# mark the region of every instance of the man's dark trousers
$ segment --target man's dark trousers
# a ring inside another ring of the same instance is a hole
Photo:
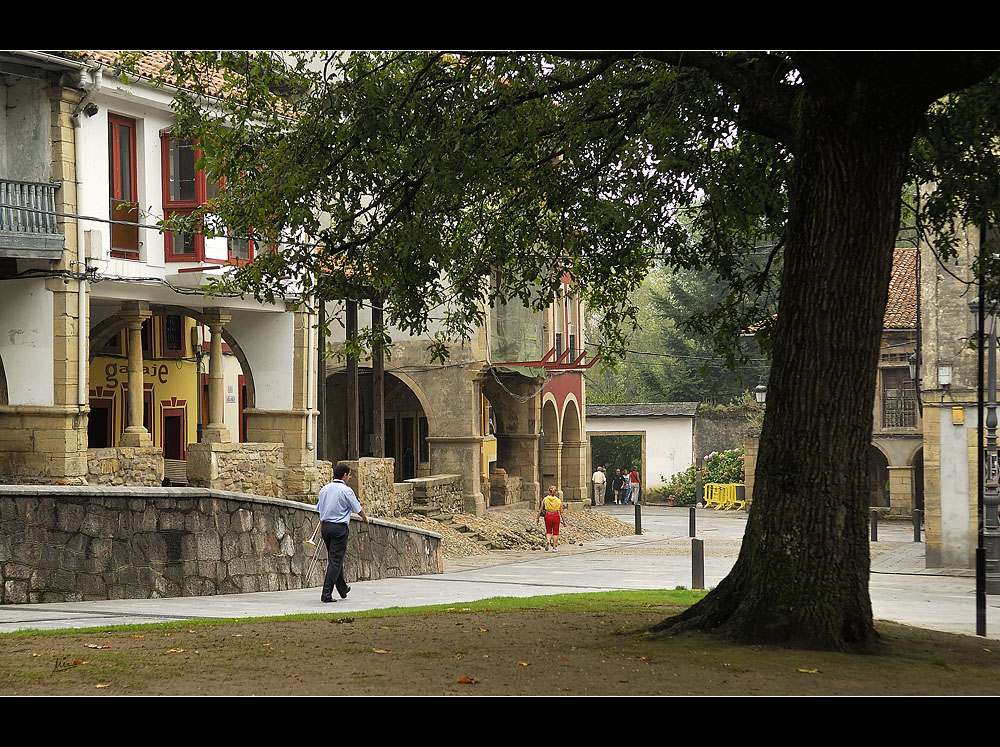
[[[328,564],[322,594],[325,599],[331,597],[334,586],[342,597],[346,595],[349,588],[343,576],[343,563],[349,536],[349,527],[348,523],[332,522],[323,522],[322,527],[322,537],[328,551]]]

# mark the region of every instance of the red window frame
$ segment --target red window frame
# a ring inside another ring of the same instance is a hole
[[[230,237],[227,241],[227,246],[228,260],[230,264],[242,266],[251,263],[255,257],[256,251],[255,241],[251,239],[247,238],[247,258],[233,257],[232,246],[233,239]]]
[[[124,221],[137,223],[134,227],[111,224],[111,257],[139,260],[139,236],[138,219],[139,215],[138,194],[136,134],[136,120],[110,114],[108,118],[109,132],[109,191],[110,213],[112,221]],[[127,154],[127,173],[123,173],[123,149]],[[123,137],[128,140],[123,143]]]
[[[194,195],[192,199],[184,200],[171,198],[170,187],[171,161],[170,157],[171,143],[177,141],[190,141],[192,145],[192,155],[196,163],[201,154],[197,149],[197,141],[189,138],[175,138],[169,129],[160,132],[161,140],[161,183],[164,218],[188,215],[204,203],[207,189],[204,171],[194,170]],[[164,231],[164,257],[166,262],[199,262],[204,260],[204,237],[199,233],[194,234],[192,251],[174,250],[174,232]]]
[[[204,170],[194,169],[194,195],[190,200],[174,199],[170,192],[171,158],[171,143],[183,140],[191,142],[192,154],[195,164],[202,154],[197,147],[197,140],[189,138],[180,138],[173,136],[171,129],[161,131],[161,176],[163,209],[165,218],[188,215],[202,205],[208,200],[208,181]],[[200,262],[205,260],[205,240],[203,234],[194,234],[193,251],[174,251],[174,236],[172,232],[165,232],[164,237],[165,260],[171,262]],[[232,238],[227,238],[227,260],[230,264],[243,265],[252,262],[256,254],[256,246],[253,240],[247,239],[247,257],[233,257]],[[220,191],[224,186],[226,181],[220,180]]]

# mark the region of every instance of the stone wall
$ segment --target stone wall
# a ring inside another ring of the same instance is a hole
[[[413,491],[396,491],[394,482],[394,459],[390,458],[363,457],[358,460],[346,460],[338,463],[346,464],[352,469],[348,483],[355,492],[367,514],[385,517],[397,517],[411,513],[413,504]]]
[[[415,491],[414,485],[408,482],[402,483],[393,483],[393,489],[396,496],[396,500],[401,507],[407,507],[403,513],[411,513],[413,509],[413,502]]]
[[[490,506],[499,506],[515,504],[522,500],[522,485],[523,481],[521,477],[508,475],[504,469],[495,469],[490,473],[488,488]]]
[[[694,420],[693,451],[692,462],[714,451],[723,451],[743,446],[745,432],[752,412],[749,408],[745,410],[737,410],[724,413],[705,412],[699,409]]]
[[[462,513],[464,504],[463,497],[463,479],[461,475],[453,474],[443,474],[422,478],[414,478],[404,481],[414,485],[413,504],[429,506],[448,513]]]
[[[189,486],[252,494],[272,498],[284,497],[284,446],[279,443],[198,443],[188,445],[187,470]]]
[[[121,486],[162,486],[164,472],[164,461],[159,447],[119,447],[113,448],[90,449],[87,453],[88,459],[87,484],[92,485]]]
[[[36,483],[82,485],[86,483],[87,461],[87,415],[83,408],[76,406],[56,406],[0,405],[0,483],[32,484]]]
[[[308,579],[304,578],[314,551],[302,542],[312,534],[317,521],[315,508],[302,503],[199,488],[0,486],[0,603],[20,603],[207,595],[289,589],[321,585],[326,565],[325,551],[320,550],[319,561]],[[370,525],[354,522],[347,554],[345,574],[348,581],[443,572],[439,534],[374,519]]]

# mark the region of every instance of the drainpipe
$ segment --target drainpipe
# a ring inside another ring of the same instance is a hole
[[[315,367],[316,345],[313,337],[314,327],[314,315],[311,311],[306,317],[307,329],[307,341],[306,346],[308,350],[307,367],[307,404],[308,418],[306,447],[308,451],[315,451],[314,435],[316,408],[315,409],[316,381]]]

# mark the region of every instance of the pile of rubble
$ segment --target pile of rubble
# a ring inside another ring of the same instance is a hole
[[[441,516],[436,520],[417,515],[412,515],[392,520],[431,530],[442,534],[442,553],[446,558],[465,557],[486,554],[492,550],[542,550],[545,544],[544,523],[536,523],[536,512],[529,509],[488,510],[484,516],[461,514]],[[560,530],[560,544],[577,544],[597,539],[630,535],[634,533],[634,526],[601,512],[584,509],[568,513],[566,517],[567,525]]]

